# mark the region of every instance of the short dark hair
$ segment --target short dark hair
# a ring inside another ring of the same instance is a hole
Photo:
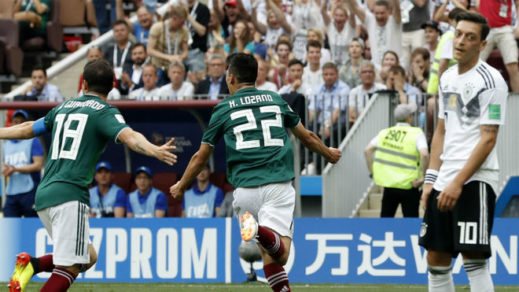
[[[31,71],[31,76],[32,74],[32,72],[37,71],[42,71],[45,77],[47,77],[47,75],[46,68],[45,68],[41,65],[36,65],[36,67],[35,65]]]
[[[382,6],[386,7],[387,10],[391,9],[391,6],[387,0],[378,0],[375,2],[375,6]]]
[[[290,51],[292,50],[292,44],[288,41],[281,39],[279,40],[278,40],[276,44],[275,48],[276,52],[278,48],[280,45],[286,45],[288,46]]]
[[[398,65],[394,65],[390,67],[389,72],[391,72],[395,74],[401,74],[404,78],[406,75],[405,69],[402,66]]]
[[[461,13],[465,12],[464,10],[458,7],[455,8],[448,13],[448,17],[449,19],[453,19],[456,20],[458,15]]]
[[[239,83],[255,84],[257,78],[258,66],[256,59],[252,55],[243,53],[237,53],[229,56],[227,60],[228,68],[229,72],[234,75]]]
[[[133,50],[139,47],[142,47],[146,53],[147,50],[146,46],[142,43],[138,42],[140,43],[135,43],[135,44],[131,46],[130,52],[133,52]]]
[[[289,68],[294,65],[298,64],[302,66],[303,68],[304,66],[304,65],[299,59],[293,58],[295,59],[291,59],[288,63],[288,66],[287,67]]]
[[[322,67],[322,71],[324,71],[326,69],[332,69],[336,71],[337,72],[338,72],[337,65],[336,67],[335,63],[331,62],[329,62],[325,63]]]
[[[128,30],[130,29],[128,23],[124,20],[121,19],[114,21],[112,25],[112,28],[118,25],[124,25]]]
[[[107,60],[101,59],[97,59],[89,62],[85,65],[83,75],[83,79],[88,83],[88,87],[89,91],[90,91],[106,95],[112,90],[113,86],[113,81],[114,75],[113,70]]]
[[[470,12],[461,12],[463,13],[459,13],[456,17],[456,22],[458,23],[461,21],[466,21],[474,23],[479,24],[479,25],[481,29],[480,31],[481,41],[485,40],[489,33],[489,27],[487,19],[485,17],[478,13]]]
[[[311,40],[307,42],[306,48],[307,52],[311,46],[312,47],[322,48],[322,44],[319,41],[315,40]]]

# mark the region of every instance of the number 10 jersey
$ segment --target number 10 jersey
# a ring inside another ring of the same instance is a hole
[[[232,96],[227,98],[218,104],[214,109],[208,128],[203,135],[202,142],[214,146],[223,135],[226,146],[227,178],[234,187],[254,187],[267,184],[291,180],[294,176],[292,145],[285,128],[294,128],[300,121],[299,116],[291,110],[288,104],[275,92],[259,90],[255,88],[243,88]]]
[[[38,187],[35,200],[35,209],[39,210],[70,201],[78,200],[88,205],[89,201],[88,185],[92,182],[95,171],[95,165],[109,140],[116,140],[120,132],[128,126],[117,108],[111,106],[97,96],[89,95],[68,100],[52,109],[44,118],[44,124],[47,131],[52,133],[52,138],[48,153],[44,176]]]

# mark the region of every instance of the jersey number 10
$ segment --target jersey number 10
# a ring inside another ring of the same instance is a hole
[[[68,114],[58,114],[55,118],[56,126],[53,137],[52,146],[52,153],[51,158],[52,160],[61,159],[68,159],[75,160],[77,156],[87,121],[89,115],[77,113],[75,114]],[[64,148],[68,145],[70,145],[67,150]],[[60,139],[61,134],[62,138]]]
[[[244,117],[248,120],[246,123],[238,125],[233,129],[236,139],[236,150],[254,148],[260,147],[260,140],[254,140],[244,141],[243,134],[244,131],[256,129],[257,127],[256,119],[252,110],[253,109],[244,109],[231,113],[230,118],[233,120]],[[269,119],[261,120],[261,124],[265,147],[274,146],[284,146],[284,141],[281,139],[272,138],[271,135],[270,127],[278,127],[282,128],[283,126],[281,118],[281,111],[279,107],[280,106],[273,105],[269,106],[263,106],[259,108],[261,113],[275,113],[275,119]]]

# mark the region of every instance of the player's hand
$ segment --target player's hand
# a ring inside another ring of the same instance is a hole
[[[163,146],[158,147],[157,152],[155,155],[156,158],[168,164],[168,165],[172,165],[176,163],[177,161],[177,156],[170,152],[176,149],[176,146],[173,145],[175,138],[171,138],[169,141],[162,145]]]
[[[421,197],[421,204],[424,211],[426,210],[428,199],[431,193],[433,188],[433,184],[424,184]]]
[[[453,209],[457,202],[462,190],[462,185],[458,185],[457,183],[453,182],[451,182],[440,194],[437,199],[438,199],[438,209],[443,212],[444,211],[449,211]]]
[[[329,147],[329,155],[330,156],[326,157],[327,162],[333,163],[334,165],[337,161],[338,162],[342,155],[342,153],[339,149],[331,147]]]
[[[185,189],[181,188],[180,183],[180,181],[174,185],[170,187],[170,192],[171,196],[175,199],[179,199],[184,195]]]

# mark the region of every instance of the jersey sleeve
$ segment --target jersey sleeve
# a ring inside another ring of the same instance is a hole
[[[444,102],[443,93],[441,87],[441,79],[438,85],[438,118],[440,119],[444,119]]]
[[[167,199],[165,195],[162,192],[158,195],[155,207],[155,210],[163,210],[167,212],[168,207],[167,203]]]
[[[293,111],[290,106],[286,103],[284,103],[283,106],[283,111],[284,123],[285,127],[289,128],[293,128],[297,126],[300,122],[300,118],[298,114]]]
[[[125,190],[119,189],[116,195],[116,200],[114,206],[115,207],[119,207],[126,208],[127,206],[127,197],[125,192],[123,191]]]
[[[55,115],[56,107],[52,109],[45,115],[43,122],[44,120],[45,129],[46,127],[47,131],[52,132],[52,131],[54,124],[54,119]]]
[[[40,141],[38,138],[33,138],[32,144],[31,147],[31,156],[42,156],[44,155],[44,151]]]
[[[508,93],[500,88],[493,88],[485,91],[480,94],[480,104],[481,108],[480,115],[480,125],[503,125],[505,120],[506,102],[507,97]]]
[[[223,124],[228,118],[222,116],[224,111],[220,109],[222,108],[217,106],[213,112],[208,127],[204,133],[202,140],[202,142],[210,145],[214,147],[219,140],[223,134]]]
[[[97,121],[97,129],[101,132],[103,136],[116,142],[117,142],[117,138],[119,134],[124,128],[129,127],[126,123],[123,117],[117,108],[112,107],[102,112]]]

